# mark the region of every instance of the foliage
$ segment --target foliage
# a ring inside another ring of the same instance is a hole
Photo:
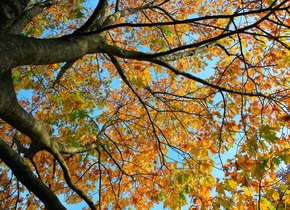
[[[166,208],[177,209],[188,204],[193,209],[278,209],[290,201],[289,174],[276,173],[281,165],[290,164],[289,136],[288,132],[290,116],[289,78],[290,54],[290,2],[286,0],[237,1],[233,0],[165,0],[151,1],[101,0],[97,3],[89,0],[27,1],[14,0],[10,1],[0,0],[0,7],[3,12],[0,17],[1,26],[0,51],[4,53],[0,59],[0,119],[0,147],[1,151],[0,176],[0,197],[3,208],[11,207],[33,209],[43,208],[60,209],[64,208],[53,195],[64,195],[66,204],[74,204],[85,201],[90,209],[123,209],[131,207],[138,209],[151,208],[157,203],[162,203]],[[29,178],[43,182],[41,193],[24,180]],[[14,91],[11,85],[10,72],[12,73]],[[11,154],[11,158],[4,158],[5,154]]]

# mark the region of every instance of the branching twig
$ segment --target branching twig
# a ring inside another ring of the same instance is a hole
[[[161,142],[157,134],[157,132],[155,128],[155,125],[152,119],[149,111],[144,102],[139,95],[134,89],[131,85],[127,78],[126,77],[122,68],[115,57],[111,55],[108,55],[110,58],[112,62],[116,68],[121,78],[125,83],[132,91],[144,108],[146,112],[150,122],[152,126],[153,132],[157,140],[160,154],[160,158],[163,164],[165,163],[164,155],[161,146]]]

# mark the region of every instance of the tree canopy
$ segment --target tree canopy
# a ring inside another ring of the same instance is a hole
[[[65,209],[67,204],[84,202],[89,209],[150,209],[157,203],[162,203],[168,209],[178,209],[186,205],[194,209],[278,209],[290,202],[290,171],[278,169],[290,163],[289,138],[288,132],[290,117],[290,0],[156,0],[132,1],[122,0],[0,0],[0,197],[2,208],[29,209]]]

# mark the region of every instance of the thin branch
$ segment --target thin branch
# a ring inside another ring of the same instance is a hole
[[[123,70],[121,66],[115,57],[109,54],[108,56],[109,56],[112,62],[116,68],[120,76],[125,83],[131,90],[138,99],[140,103],[141,103],[145,110],[149,119],[150,123],[152,126],[153,132],[157,140],[160,154],[160,158],[163,164],[165,162],[164,155],[161,146],[161,142],[157,134],[157,132],[155,128],[155,125],[152,119],[149,111],[144,102],[139,95],[134,89],[131,85],[127,78],[126,77]]]
[[[98,148],[102,139],[103,134],[104,135],[107,128],[110,127],[113,121],[113,117],[118,111],[121,107],[120,108],[119,106],[110,119],[108,119],[99,131],[97,135],[97,139],[91,144],[87,144],[82,146],[71,146],[58,143],[57,147],[59,152],[63,154],[73,154],[86,152],[91,151]],[[89,116],[86,116],[97,126],[98,126],[96,122]]]
[[[103,21],[104,21],[105,13],[108,6],[108,4],[107,0],[100,0],[97,6],[92,14],[89,18],[85,23],[85,24],[78,29],[72,33],[72,35],[77,34],[88,32],[92,30],[94,30],[94,28],[98,29]],[[65,63],[61,68],[58,74],[57,75],[56,79],[54,82],[52,87],[53,87],[60,82],[61,78],[63,77],[67,70],[71,68],[76,61],[81,58],[77,58],[77,59],[72,60]]]
[[[50,152],[58,162],[60,165],[63,171],[64,176],[65,180],[69,187],[79,195],[89,206],[92,210],[96,210],[96,208],[94,204],[88,196],[79,188],[73,183],[71,177],[69,169],[65,161],[60,154],[56,148],[52,146],[52,151],[50,151]]]
[[[262,18],[263,20],[276,11],[278,11],[287,10],[290,6],[284,7],[280,7],[285,4],[289,1],[285,0],[275,7],[276,8],[269,7],[262,9],[257,10],[238,13],[234,13],[229,15],[217,15],[207,16],[195,18],[191,18],[183,20],[177,20],[165,22],[149,23],[127,23],[113,24],[116,20],[117,19],[126,15],[135,13],[137,11],[141,11],[145,9],[155,8],[156,6],[152,5],[151,3],[145,6],[128,10],[120,11],[117,12],[107,18],[108,19],[106,23],[102,25],[100,29],[93,32],[90,32],[82,34],[84,36],[88,36],[94,34],[98,34],[104,31],[105,31],[121,27],[145,27],[164,26],[169,25],[188,24],[197,23],[200,21],[208,20],[227,19],[231,19],[252,14],[259,14],[267,12],[269,12],[267,15]]]
[[[160,59],[151,59],[153,60],[149,60],[153,63],[158,64],[164,67],[165,67],[177,75],[181,75],[189,79],[195,80],[195,81],[207,86],[211,87],[220,91],[226,92],[234,94],[250,96],[254,96],[255,97],[260,96],[266,98],[268,98],[269,97],[261,93],[255,93],[243,91],[239,91],[231,89],[226,88],[218,85],[213,84],[205,80],[195,76],[189,73],[181,71],[178,69]]]
[[[120,7],[120,0],[116,0],[115,7],[115,12],[119,11]]]
[[[67,71],[68,70],[69,70],[78,59],[74,59],[74,60],[66,62],[61,68],[57,75],[55,80],[52,86],[53,87],[55,87],[58,83],[59,85],[60,81],[64,75]]]

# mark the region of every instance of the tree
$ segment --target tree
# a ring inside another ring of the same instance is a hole
[[[290,51],[290,2],[286,0],[273,0],[229,1],[225,0],[183,1],[172,0],[150,1],[100,0],[95,7],[94,1],[84,0],[34,0],[0,0],[0,91],[0,151],[1,165],[0,169],[1,199],[3,207],[29,208],[65,209],[63,202],[72,204],[84,201],[90,209],[123,209],[128,206],[140,209],[162,202],[166,208],[177,209],[187,204],[193,209],[256,209],[281,208],[280,203],[289,203],[290,198],[287,192],[290,182],[281,181],[276,175],[277,168],[282,164],[289,164],[290,160],[288,131],[290,115],[289,81]],[[283,186],[286,191],[279,194],[273,186]],[[58,195],[65,195],[65,201],[59,199]]]

